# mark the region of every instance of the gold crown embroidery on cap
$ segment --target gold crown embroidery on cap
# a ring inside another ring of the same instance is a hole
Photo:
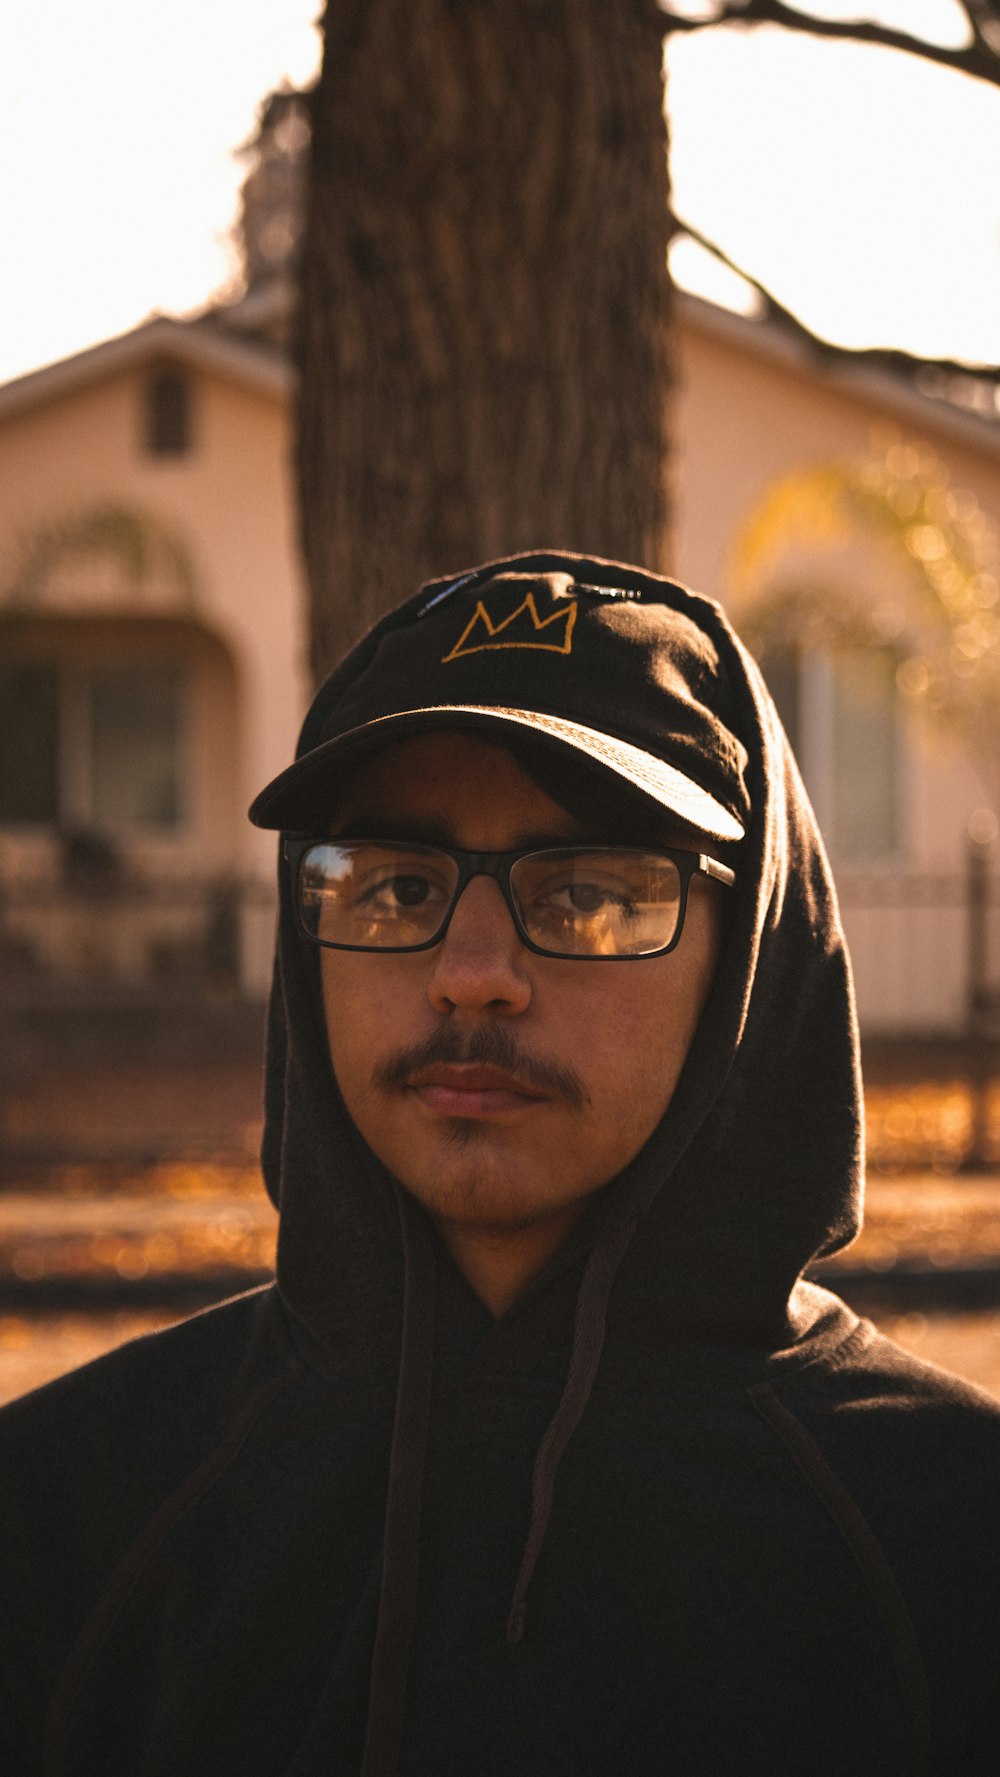
[[[472,653],[489,649],[538,649],[567,655],[571,653],[573,632],[577,611],[577,602],[571,601],[544,618],[539,618],[533,592],[528,592],[519,606],[500,622],[494,623],[481,600],[477,602],[476,609],[455,645],[442,659],[442,665]],[[544,633],[552,635],[553,639],[537,639]]]

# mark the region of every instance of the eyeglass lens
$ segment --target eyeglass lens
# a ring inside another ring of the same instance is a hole
[[[670,857],[626,848],[560,849],[518,857],[510,869],[510,891],[525,932],[533,943],[558,954],[585,956],[635,956],[664,949],[676,934],[682,895],[681,874]],[[458,862],[442,850],[347,840],[318,842],[305,851],[299,874],[299,906],[306,931],[322,944],[375,950],[415,947],[431,942],[447,919],[460,878]]]

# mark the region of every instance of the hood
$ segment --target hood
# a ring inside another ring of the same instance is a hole
[[[734,726],[747,756],[745,775],[751,814],[738,854],[738,880],[712,988],[676,1092],[660,1125],[629,1167],[601,1193],[558,1256],[505,1319],[547,1317],[544,1300],[600,1240],[625,1223],[637,1223],[611,1302],[611,1329],[621,1320],[615,1306],[629,1303],[629,1337],[644,1349],[693,1336],[764,1352],[786,1345],[803,1330],[789,1305],[797,1278],[809,1261],[848,1244],[859,1227],[862,1183],[862,1121],[857,1032],[850,970],[829,869],[806,793],[762,676],[717,604],[667,580],[616,563],[547,552],[490,563],[490,572],[561,574],[584,585],[623,588],[628,596],[665,602],[711,639],[730,681]],[[315,955],[295,934],[282,872],[277,958],[269,1021],[263,1160],[268,1189],[281,1211],[278,1284],[294,1318],[329,1350],[357,1343],[397,1353],[404,1269],[397,1188],[348,1118],[328,1064]],[[320,745],[388,637],[454,583],[436,582],[372,629],[320,688],[303,726],[298,757]],[[482,569],[464,596],[473,602]]]

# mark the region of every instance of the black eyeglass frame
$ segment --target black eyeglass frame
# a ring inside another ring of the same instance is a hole
[[[363,835],[288,835],[283,835],[283,855],[290,865],[291,888],[297,929],[306,940],[323,948],[367,954],[410,954],[434,948],[445,936],[461,895],[475,876],[487,875],[497,882],[521,942],[534,954],[574,962],[639,962],[671,953],[683,934],[691,877],[700,874],[731,888],[737,883],[736,871],[706,854],[668,846],[589,845],[582,841],[572,845],[545,847],[533,846],[505,852],[481,852],[406,840],[371,839]],[[598,854],[634,851],[671,860],[679,870],[680,888],[677,926],[669,943],[658,950],[615,956],[551,950],[539,944],[527,933],[510,886],[510,873],[515,863],[527,858],[583,852]],[[394,946],[351,945],[320,938],[307,927],[302,912],[300,874],[303,857],[314,845],[343,843],[399,846],[419,854],[450,857],[459,870],[458,879],[443,921],[432,936],[419,943]]]

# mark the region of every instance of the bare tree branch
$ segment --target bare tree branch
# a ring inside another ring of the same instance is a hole
[[[671,218],[674,230],[685,235],[746,282],[758,295],[763,306],[764,316],[801,341],[814,356],[830,359],[848,360],[854,363],[887,370],[912,382],[916,373],[927,372],[946,377],[970,378],[985,385],[1000,387],[1000,365],[973,363],[947,358],[925,358],[894,348],[850,348],[837,345],[816,334],[774,296],[768,287],[736,261],[716,243],[674,211]]]
[[[995,0],[961,0],[962,5],[974,42],[993,54],[1000,54],[1000,9]]]
[[[995,8],[984,0],[964,0],[963,9],[968,23],[971,42],[958,48],[944,46],[869,20],[845,21],[823,19],[784,4],[784,0],[728,0],[709,18],[689,19],[663,6],[663,27],[666,35],[710,29],[727,24],[757,25],[770,23],[791,31],[831,40],[850,41],[893,49],[1000,86],[1000,25]]]

